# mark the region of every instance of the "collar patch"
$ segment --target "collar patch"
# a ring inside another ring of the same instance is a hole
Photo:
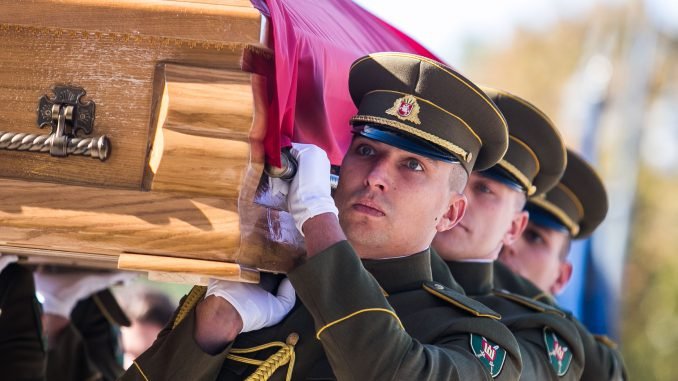
[[[502,370],[506,357],[506,352],[504,349],[488,340],[485,337],[474,334],[470,334],[470,346],[475,356],[489,371],[493,379],[496,378]]]
[[[544,338],[549,362],[556,372],[557,376],[561,377],[566,374],[569,369],[573,357],[572,353],[566,344],[564,340],[551,329],[547,327],[544,330]]]

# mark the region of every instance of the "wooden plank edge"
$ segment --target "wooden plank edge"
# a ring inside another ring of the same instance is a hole
[[[196,283],[200,284],[204,283],[204,278],[211,278],[248,283],[259,283],[260,277],[259,271],[245,267],[235,263],[160,256],[125,253],[118,256],[118,261],[117,268],[121,270],[142,271],[149,272],[149,278],[158,280],[183,283]],[[166,275],[167,273],[175,275],[172,276]]]

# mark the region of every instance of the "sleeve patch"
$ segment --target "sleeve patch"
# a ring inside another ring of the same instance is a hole
[[[573,356],[571,352],[563,339],[547,326],[543,331],[547,354],[550,363],[559,378],[565,375],[569,369]]]
[[[497,320],[501,320],[501,315],[483,304],[460,293],[444,286],[436,282],[429,282],[424,282],[423,287],[427,292],[457,307],[466,311],[475,316],[482,317],[486,317]]]
[[[496,378],[502,370],[506,357],[506,351],[498,345],[494,344],[483,336],[474,334],[470,334],[470,346],[475,356],[491,374],[492,378]]]

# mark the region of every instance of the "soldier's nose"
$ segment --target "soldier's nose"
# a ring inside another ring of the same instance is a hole
[[[389,189],[388,183],[389,183],[388,179],[389,177],[386,169],[385,169],[383,164],[376,164],[370,171],[367,175],[365,179],[365,185],[370,188],[375,188],[381,191],[385,191]]]

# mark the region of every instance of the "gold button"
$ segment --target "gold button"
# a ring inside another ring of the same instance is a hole
[[[299,335],[295,332],[293,332],[289,334],[286,340],[286,343],[293,346],[296,345],[299,339]]]

